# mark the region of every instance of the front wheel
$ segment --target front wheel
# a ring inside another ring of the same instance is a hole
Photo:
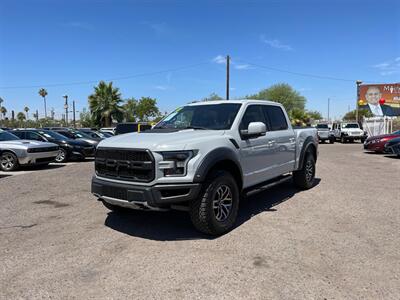
[[[344,136],[342,136],[341,139],[341,143],[346,143],[347,140],[346,140]]]
[[[58,163],[62,163],[67,161],[67,154],[66,150],[63,150],[65,149],[60,148],[58,153],[55,159],[56,162]]]
[[[335,138],[331,138],[329,139],[330,143],[330,144],[334,144],[335,142]]]
[[[307,153],[301,169],[297,171],[293,172],[293,176],[294,184],[298,187],[305,190],[310,188],[313,187],[315,179],[315,161],[314,157],[311,153]]]
[[[10,152],[5,152],[1,154],[0,159],[0,169],[7,172],[9,171],[13,171],[17,169],[19,165],[18,159],[17,159],[16,155]]]
[[[236,181],[230,173],[225,171],[220,170],[218,171],[212,171],[208,177],[197,199],[193,200],[190,204],[190,215],[192,222],[196,229],[204,233],[212,235],[220,235],[225,233],[232,229],[236,220],[238,212],[240,195]]]

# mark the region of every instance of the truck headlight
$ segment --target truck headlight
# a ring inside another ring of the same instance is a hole
[[[187,151],[177,151],[159,152],[163,157],[163,161],[159,161],[159,169],[163,171],[165,176],[185,176],[187,172],[187,165],[190,159],[194,157],[198,152],[195,150],[191,150]]]

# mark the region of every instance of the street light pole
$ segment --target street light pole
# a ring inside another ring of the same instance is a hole
[[[73,100],[73,127],[76,128],[76,124],[75,113],[75,100]]]
[[[356,104],[356,121],[358,124],[359,120],[359,102],[358,104],[360,97],[360,86],[362,83],[361,79],[356,81],[357,91],[357,95],[356,99],[357,97]]]
[[[229,76],[230,70],[229,71],[230,65],[230,57],[231,56],[227,55],[226,60],[226,100],[229,100],[229,80],[230,80]]]
[[[328,123],[330,120],[330,98],[328,98]]]
[[[68,127],[68,95],[64,94],[66,95],[63,95],[63,98],[65,98],[65,103],[64,105],[66,115],[65,113],[66,120],[65,118],[66,123],[66,127]]]

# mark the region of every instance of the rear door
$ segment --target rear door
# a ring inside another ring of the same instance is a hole
[[[274,177],[293,171],[295,166],[295,155],[296,143],[294,131],[289,125],[285,114],[280,106],[270,105],[263,105],[263,110],[266,118],[269,124],[269,130],[266,134],[271,151],[273,151],[273,159],[275,166],[273,169],[274,173]]]
[[[244,187],[251,186],[272,178],[274,173],[270,170],[274,167],[274,162],[273,153],[270,148],[268,142],[268,138],[265,136],[260,136],[255,138],[247,139],[242,138],[239,143],[240,147],[240,156],[244,179]],[[249,105],[246,109],[241,121],[239,128],[239,130],[246,130],[250,122],[263,122],[268,127],[263,111],[262,105]]]

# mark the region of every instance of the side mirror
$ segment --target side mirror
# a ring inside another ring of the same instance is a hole
[[[241,130],[241,132],[240,132],[243,138],[247,139],[254,138],[265,135],[266,133],[266,125],[262,122],[252,122],[248,125],[248,129],[246,130]]]

